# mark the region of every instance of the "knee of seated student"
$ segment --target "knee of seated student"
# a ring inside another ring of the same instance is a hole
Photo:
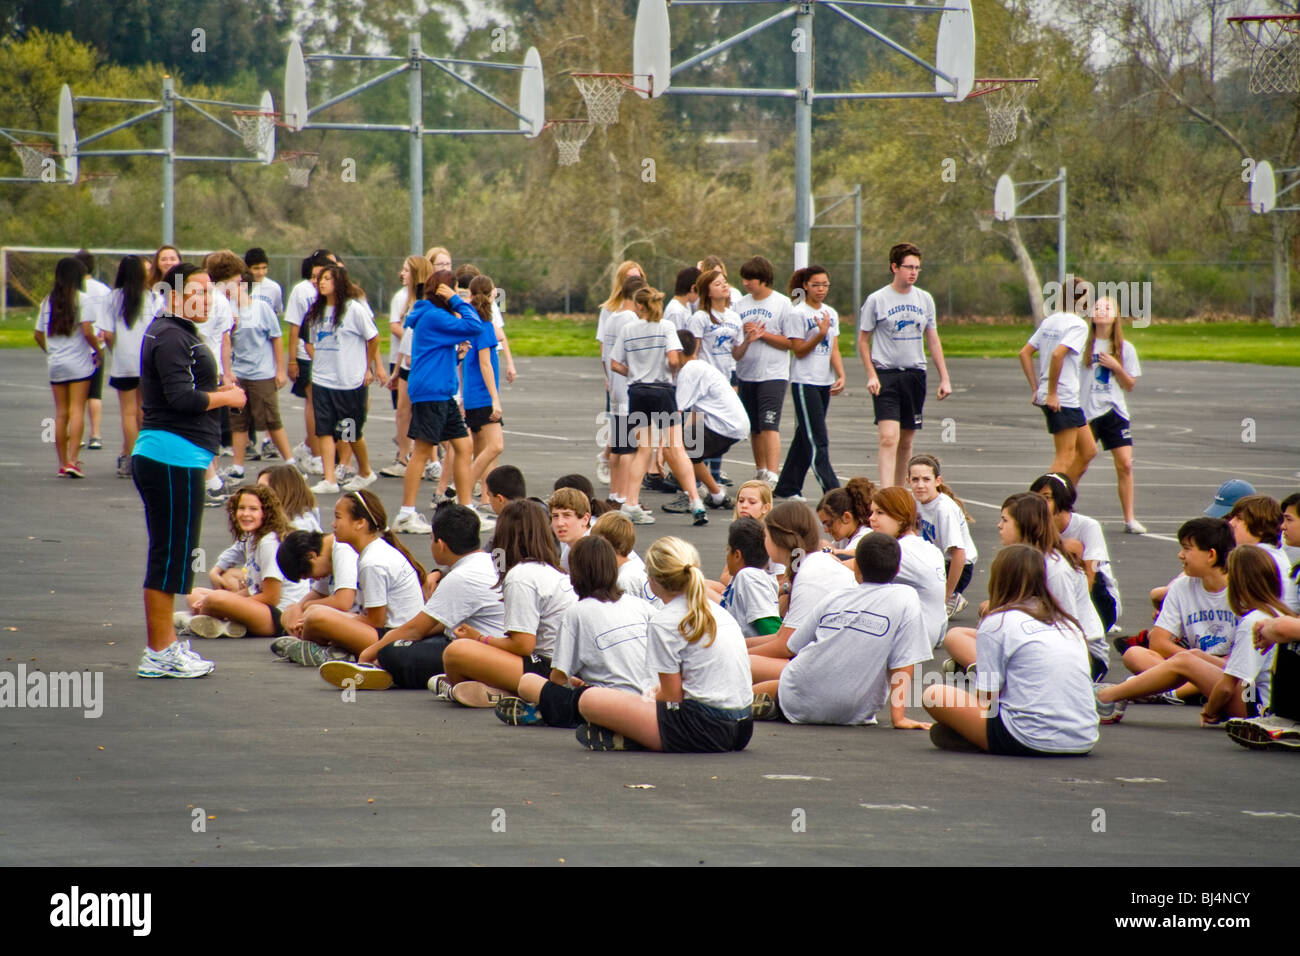
[[[286,633],[290,633],[304,620],[304,610],[299,604],[293,604],[283,610],[281,616],[281,624]]]
[[[322,636],[327,627],[326,623],[330,616],[329,609],[319,605],[313,605],[305,610],[302,615],[302,627],[304,639],[310,635]]]

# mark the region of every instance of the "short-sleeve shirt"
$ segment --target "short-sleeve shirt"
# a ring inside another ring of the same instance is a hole
[[[624,327],[642,321],[633,310],[620,310],[608,314],[603,326],[604,336],[602,340],[603,351],[607,361],[611,358],[618,338]],[[615,415],[623,415],[628,413],[628,377],[611,370],[609,375],[610,383],[610,412]]]
[[[1080,397],[1082,410],[1086,419],[1091,422],[1113,410],[1127,421],[1130,417],[1127,406],[1125,392],[1111,371],[1096,360],[1096,355],[1112,353],[1112,342],[1108,339],[1096,339],[1093,344],[1092,364],[1082,366],[1083,372]],[[1134,378],[1141,376],[1141,369],[1136,350],[1131,342],[1125,341],[1123,345],[1121,363],[1125,373]]]
[[[223,336],[233,330],[235,323],[235,314],[230,302],[224,295],[218,293],[213,295],[209,307],[207,321],[196,324],[196,329],[214,357],[219,375],[225,374],[222,356]]]
[[[696,357],[715,367],[729,380],[736,366],[732,350],[743,338],[743,331],[739,317],[732,309],[726,309],[722,314],[698,310],[692,315],[687,327],[700,343]]]
[[[751,382],[771,381],[775,380],[788,381],[791,353],[787,350],[778,348],[761,341],[750,342],[744,355],[736,361],[735,371],[739,380]],[[789,298],[781,293],[773,291],[761,300],[757,300],[751,295],[745,295],[735,305],[735,310],[741,321],[743,342],[743,327],[745,323],[760,323],[767,333],[788,337],[792,304]]]
[[[964,549],[966,564],[973,564],[977,559],[978,555],[971,537],[967,521],[960,508],[950,496],[941,492],[928,502],[924,503],[917,501],[918,521],[922,537],[940,549],[946,556],[948,551],[954,548]]]
[[[782,626],[798,628],[808,620],[818,602],[829,593],[855,587],[857,582],[853,573],[845,564],[829,554],[819,551],[799,557],[798,569],[793,578],[786,617],[782,620]]]
[[[406,288],[401,288],[393,295],[390,302],[389,319],[390,323],[403,323],[408,294]],[[404,334],[393,334],[390,329],[389,361],[395,363],[402,350]]]
[[[244,381],[259,381],[273,379],[276,373],[275,354],[271,342],[282,335],[281,326],[270,306],[261,298],[250,298],[248,305],[239,311],[236,326],[232,333],[233,351],[232,368],[237,378]]]
[[[890,284],[870,294],[861,309],[859,319],[859,331],[871,333],[871,358],[873,366],[878,369],[926,369],[924,341],[927,330],[936,327],[936,312],[932,295],[913,285],[906,293],[898,293]]]
[[[793,357],[790,370],[790,382],[795,383],[820,386],[833,385],[836,376],[831,365],[832,350],[836,348],[839,332],[839,319],[837,311],[824,303],[815,310],[805,301],[793,306],[787,328],[788,336],[793,339],[807,339],[817,333],[819,321],[828,316],[831,320],[831,325],[825,337],[804,357]]]
[[[367,367],[367,342],[379,334],[368,309],[356,300],[350,300],[341,321],[336,321],[334,307],[326,306],[320,319],[311,330],[314,349],[312,372],[312,383],[328,389],[352,390],[363,386]]]
[[[112,360],[109,373],[111,377],[122,378],[140,377],[140,356],[144,335],[158,309],[158,301],[151,291],[145,290],[141,300],[139,313],[129,327],[122,315],[124,295],[122,289],[116,289],[100,303],[95,322],[96,331],[113,335]]]
[[[480,632],[493,636],[505,636],[505,609],[502,600],[497,569],[491,556],[483,552],[476,552],[462,557],[449,569],[423,608],[423,613],[442,625],[445,632],[449,633],[462,624],[467,624]]]
[[[906,585],[914,589],[918,597],[924,627],[932,646],[937,647],[942,641],[947,630],[946,597],[946,572],[944,556],[939,549],[916,534],[907,534],[898,539],[901,553],[899,570],[894,579],[895,583]]]
[[[331,596],[339,590],[354,590],[354,597],[351,613],[360,613],[362,608],[358,574],[359,557],[351,546],[335,540],[331,548],[331,573],[326,577],[313,580],[312,589],[319,594]]]
[[[646,645],[648,624],[656,609],[641,598],[625,592],[617,601],[607,602],[591,597],[578,601],[564,611],[555,641],[552,667],[571,677],[578,677],[590,686],[608,687],[640,694],[657,686],[657,678],[646,667]]]
[[[291,325],[301,327],[306,313],[319,295],[317,288],[310,280],[303,279],[291,289],[284,313],[285,321]],[[305,336],[300,336],[297,348],[296,358],[300,361],[309,359],[309,355],[305,347]]]
[[[875,723],[877,711],[887,703],[890,691],[889,671],[932,659],[932,641],[925,630],[916,593],[902,584],[861,584],[823,597],[786,643],[795,656],[781,673],[778,693],[783,714],[793,723],[858,725]]]
[[[1122,604],[1117,581],[1112,570],[1107,547],[1101,525],[1095,519],[1075,512],[1061,535],[1062,539],[1077,539],[1083,544],[1083,560],[1096,562],[1096,575],[1103,583],[1104,587],[1115,603],[1117,619],[1122,613]]]
[[[1263,654],[1254,647],[1253,629],[1256,623],[1272,620],[1274,615],[1258,610],[1252,610],[1240,620],[1235,630],[1224,672],[1254,687],[1254,698],[1261,712],[1268,710],[1271,703],[1271,679],[1278,645],[1270,645]]]
[[[516,565],[507,573],[503,582],[503,598],[505,606],[505,628],[507,632],[529,633],[535,636],[534,654],[546,658],[552,657],[556,638],[564,612],[578,601],[567,576],[552,566],[534,561],[526,561]]]
[[[735,618],[746,638],[759,636],[759,631],[753,626],[754,622],[766,618],[780,618],[777,579],[760,568],[743,567],[733,577],[723,594],[721,606]]]
[[[264,301],[271,309],[273,314],[278,317],[284,312],[284,304],[282,290],[279,284],[274,280],[268,277],[250,284],[250,297]]]
[[[1200,579],[1179,575],[1169,586],[1154,626],[1168,632],[1175,643],[1184,648],[1201,650],[1215,656],[1226,656],[1229,652],[1232,637],[1238,623],[1237,617],[1228,606],[1226,589],[1216,592],[1207,591]]]
[[[1088,335],[1088,324],[1081,318],[1071,313],[1057,312],[1045,317],[1028,341],[1037,349],[1037,362],[1038,384],[1034,403],[1041,405],[1046,401],[1051,355],[1058,346],[1064,345],[1070,350],[1063,362],[1058,381],[1057,396],[1063,408],[1080,408],[1080,374],[1082,354]]]
[[[499,387],[500,380],[498,352],[498,339],[495,327],[489,322],[484,322],[479,334],[471,343],[471,347],[462,360],[463,404],[466,409],[486,408],[492,406],[492,397],[487,387],[480,363],[479,353],[483,350],[489,350],[489,359],[494,386]]]
[[[50,300],[46,298],[41,304],[35,326],[35,330],[45,334],[49,380],[56,383],[81,380],[90,377],[95,371],[94,350],[84,337],[80,320],[93,322],[93,314],[86,310],[90,308],[85,297],[79,292],[77,296],[78,321],[68,336],[49,335],[48,331],[51,314]]]
[[[752,676],[747,645],[737,622],[729,613],[711,601],[707,607],[716,622],[716,634],[711,643],[707,636],[689,643],[677,628],[688,611],[685,595],[679,595],[651,618],[647,628],[646,662],[657,683],[658,675],[680,673],[684,698],[717,708],[732,710],[750,707],[753,701]]]
[[[609,358],[628,366],[627,382],[629,386],[639,384],[671,384],[672,373],[668,365],[667,355],[669,351],[681,351],[681,345],[672,322],[662,319],[657,322],[640,321],[627,323],[620,328]]]
[[[374,539],[358,557],[358,582],[362,606],[367,609],[382,606],[387,608],[385,627],[394,628],[403,625],[421,611],[423,604],[423,593],[419,577],[411,563],[398,551],[382,539]]]
[[[1104,630],[1099,616],[1091,600],[1084,571],[1074,567],[1056,550],[1045,556],[1045,571],[1047,588],[1060,607],[1078,621],[1088,644],[1090,654],[1103,662],[1109,657]]]
[[[1035,750],[1052,753],[1087,753],[1098,742],[1099,725],[1087,651],[1081,635],[1067,624],[1044,623],[1019,610],[1007,610],[989,614],[979,624],[976,639],[977,689],[996,694],[997,717],[1016,740]]]
[[[692,314],[691,307],[683,304],[674,297],[667,301],[663,310],[663,319],[672,323],[675,329],[679,330],[686,329]]]
[[[684,411],[697,411],[707,429],[725,438],[740,440],[749,433],[749,418],[736,392],[717,369],[695,358],[689,361],[678,371],[675,385],[677,409]]]

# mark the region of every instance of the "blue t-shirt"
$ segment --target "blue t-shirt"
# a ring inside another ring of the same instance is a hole
[[[260,298],[253,298],[247,308],[238,312],[235,327],[232,333],[233,343],[232,368],[237,379],[248,381],[260,381],[275,378],[276,366],[271,339],[280,337],[282,333],[280,325],[268,303]]]
[[[496,345],[498,341],[495,329],[490,322],[484,322],[482,331],[475,339],[471,340],[472,347],[463,360],[463,404],[466,409],[491,407],[492,403],[491,395],[486,385],[480,364],[479,353],[485,349],[489,351],[494,383],[499,388],[500,376]]]
[[[457,314],[452,313],[428,300],[417,301],[407,314],[404,326],[412,329],[411,369],[407,385],[411,402],[447,401],[454,397],[459,387],[458,364],[455,347],[460,342],[476,339],[483,324],[476,310],[456,294],[448,301]]]

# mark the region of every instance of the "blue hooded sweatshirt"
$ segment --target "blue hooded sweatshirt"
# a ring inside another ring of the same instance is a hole
[[[415,302],[405,320],[405,326],[413,329],[411,370],[408,382],[408,393],[412,402],[446,401],[455,397],[459,384],[457,356],[455,346],[461,342],[475,339],[481,331],[483,322],[474,308],[456,294],[448,301],[458,314],[454,314],[425,299]]]

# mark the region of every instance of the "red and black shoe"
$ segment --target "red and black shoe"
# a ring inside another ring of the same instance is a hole
[[[1148,634],[1147,630],[1143,630],[1134,636],[1121,636],[1114,638],[1112,643],[1118,654],[1122,657],[1127,650],[1133,647],[1138,647],[1149,648]]]

